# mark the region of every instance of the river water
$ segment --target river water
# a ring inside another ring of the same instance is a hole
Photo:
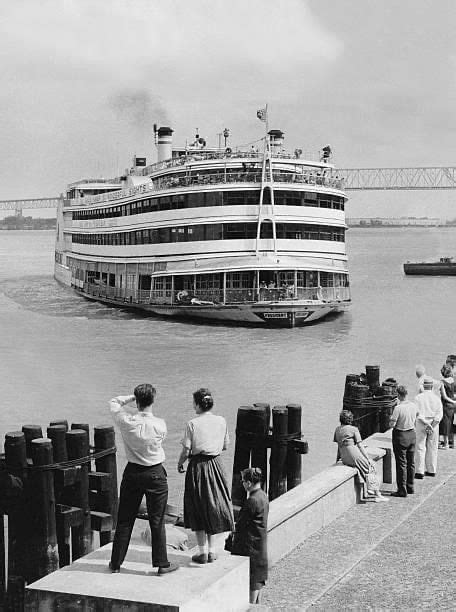
[[[331,437],[341,408],[346,373],[360,373],[366,364],[381,366],[381,380],[393,376],[415,392],[414,366],[422,362],[436,378],[447,354],[456,353],[455,320],[456,277],[404,277],[402,262],[448,256],[454,254],[456,228],[413,228],[371,229],[351,228],[347,235],[353,304],[349,312],[313,325],[292,330],[230,327],[190,323],[140,316],[84,300],[53,281],[53,231],[0,231],[0,371],[1,389],[0,436],[27,423],[39,423],[45,429],[50,420],[65,419],[97,425],[110,422],[108,400],[116,394],[129,394],[137,383],[152,381],[157,386],[156,413],[166,419],[169,432],[165,447],[172,500],[178,501],[182,490],[182,477],[175,469],[184,422],[193,416],[191,392],[202,385],[211,388],[216,404],[214,411],[226,417],[233,440],[237,407],[255,402],[268,402],[273,405],[299,402],[303,408],[303,430],[311,450],[303,459],[304,479],[334,462],[337,451]],[[234,444],[223,457],[228,471],[231,467]],[[119,467],[124,467],[124,451],[119,443]]]

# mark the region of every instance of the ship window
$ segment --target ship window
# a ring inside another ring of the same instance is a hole
[[[220,240],[222,239],[223,225],[221,224],[211,224],[205,226],[205,240]]]
[[[204,207],[205,205],[205,195],[207,195],[203,192],[199,192],[201,193],[194,193],[188,194],[188,206],[189,208],[196,207]]]
[[[265,239],[272,239],[273,237],[273,231],[272,222],[268,221],[266,221],[261,224],[260,234],[260,238]]]
[[[159,231],[159,242],[161,243],[165,243],[170,242],[170,232],[169,228],[160,228]]]

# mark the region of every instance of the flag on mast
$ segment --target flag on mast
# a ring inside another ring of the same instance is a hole
[[[267,120],[267,106],[265,107],[257,110],[257,118],[261,120],[260,121],[266,122]]]

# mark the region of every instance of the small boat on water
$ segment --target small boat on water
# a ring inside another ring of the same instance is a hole
[[[456,263],[452,257],[441,257],[438,262],[408,262],[404,263],[404,273],[407,275],[456,275]]]

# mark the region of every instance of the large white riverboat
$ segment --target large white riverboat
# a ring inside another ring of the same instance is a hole
[[[326,147],[314,159],[298,149],[290,153],[283,148],[283,132],[268,129],[258,147],[235,148],[227,145],[227,132],[224,146],[210,149],[198,134],[190,146],[172,147],[172,128],[161,127],[154,132],[159,161],[147,167],[145,158],[134,158],[132,169],[116,179],[84,179],[70,185],[58,209],[55,263],[55,278],[90,299],[121,307],[136,308],[155,314],[289,327],[313,322],[333,312],[344,310],[350,302],[349,278],[345,245],[345,195],[342,182],[331,162],[330,148]]]

